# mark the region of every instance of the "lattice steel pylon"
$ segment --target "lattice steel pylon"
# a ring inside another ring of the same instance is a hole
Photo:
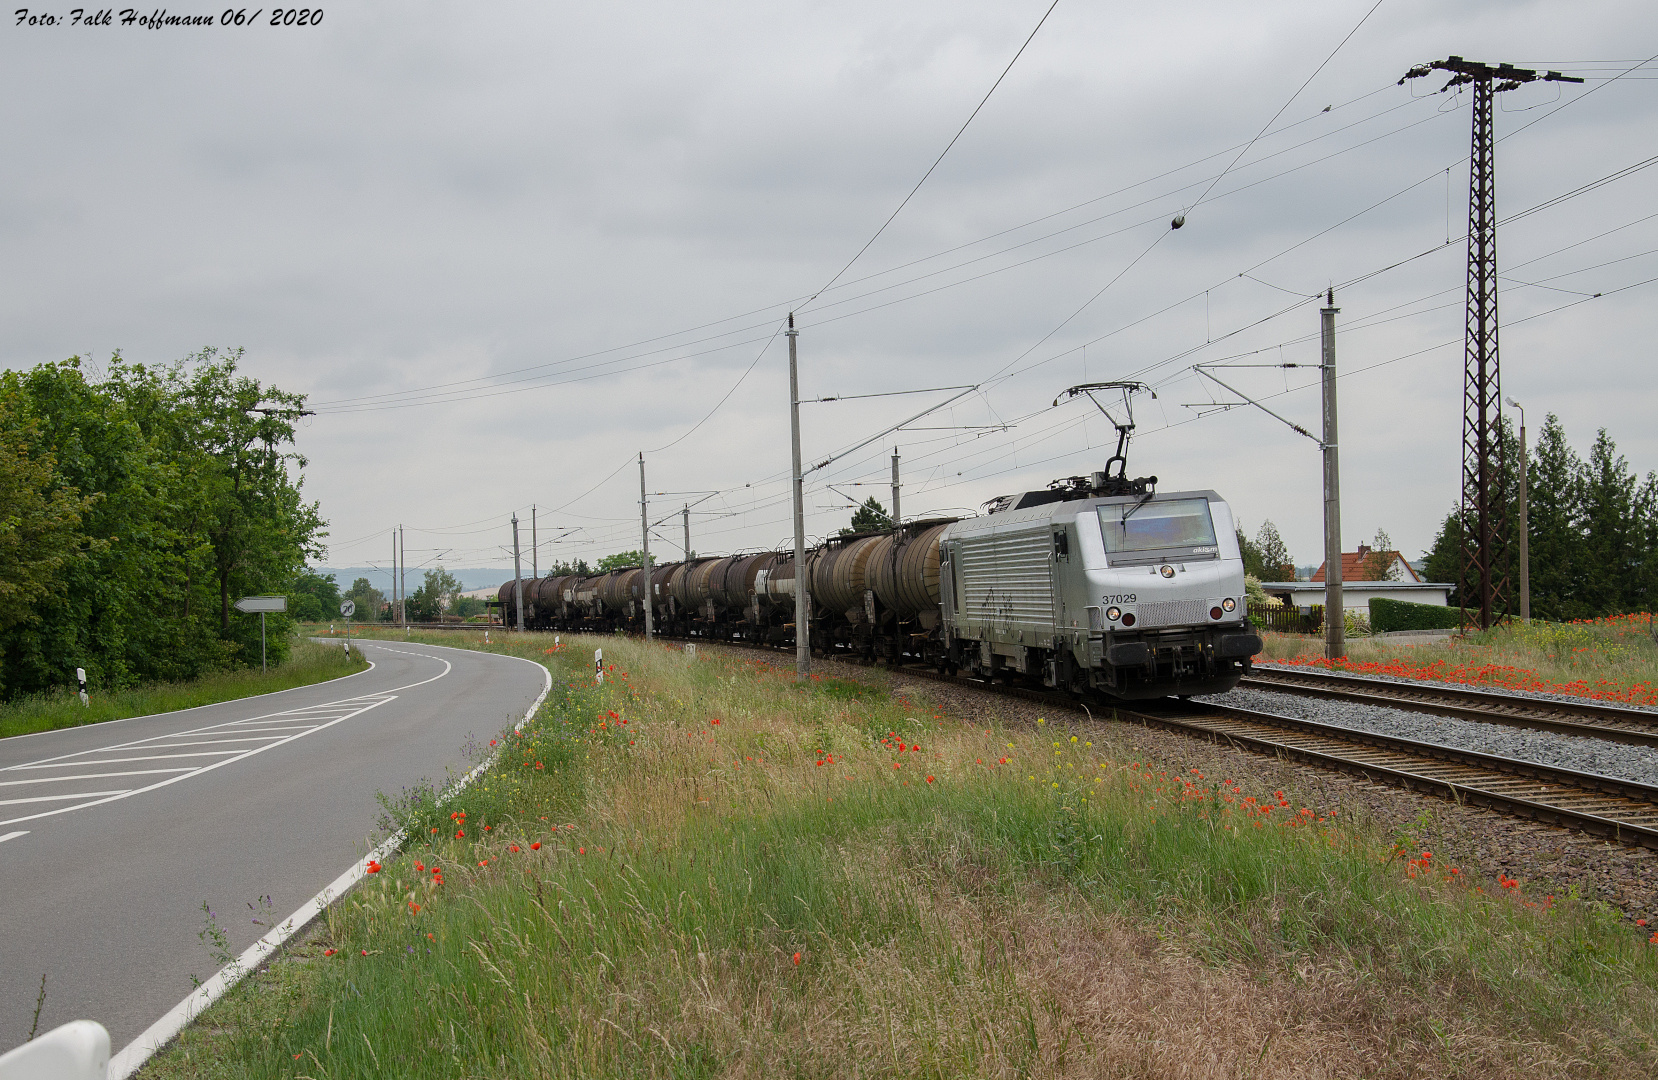
[[[1453,74],[1440,93],[1470,83],[1473,89],[1465,333],[1464,416],[1462,440],[1461,553],[1462,572],[1458,590],[1463,624],[1486,629],[1508,612],[1507,504],[1506,475],[1500,413],[1502,398],[1499,362],[1493,108],[1494,95],[1533,81],[1583,82],[1553,71],[1541,74],[1505,63],[1495,66],[1454,57],[1411,68],[1399,83],[1440,70]]]

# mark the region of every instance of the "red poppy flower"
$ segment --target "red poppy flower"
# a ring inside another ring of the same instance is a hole
[[[578,847],[578,854],[585,855],[585,847]]]
[[[925,780],[930,784],[934,782],[935,779],[933,775],[928,775]]]
[[[361,951],[361,955],[366,956],[368,955],[368,950],[364,949],[362,950]]]
[[[517,853],[521,851],[518,845],[511,845],[508,850],[513,853]]]
[[[374,874],[380,872],[382,866],[377,861],[370,859],[365,867],[367,873]]]
[[[802,955],[801,953],[797,951],[793,955],[792,959],[795,966],[797,966],[801,963]]]
[[[538,850],[541,846],[541,842],[538,841],[531,844],[531,850]]]
[[[323,954],[325,957],[335,955],[338,950],[331,948],[327,948],[329,949],[325,949]]]
[[[456,838],[464,838],[465,835],[464,830],[458,830],[456,834]]]

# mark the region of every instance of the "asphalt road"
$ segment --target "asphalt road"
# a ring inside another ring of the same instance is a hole
[[[192,991],[192,974],[205,980],[220,967],[199,937],[209,903],[237,955],[312,897],[373,847],[381,791],[394,795],[425,777],[439,782],[468,768],[461,748],[471,735],[483,742],[521,718],[546,685],[544,668],[512,657],[418,644],[362,642],[374,668],[345,679],[191,710],[0,740],[0,1053],[25,1040],[44,973],[47,997],[39,1019],[42,1032],[72,1019],[94,1019],[109,1029],[113,1050],[123,1047]]]

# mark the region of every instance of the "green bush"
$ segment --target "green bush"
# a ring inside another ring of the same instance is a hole
[[[1403,630],[1454,629],[1461,625],[1461,609],[1446,606],[1421,604],[1377,597],[1369,600],[1370,624],[1374,634]]]

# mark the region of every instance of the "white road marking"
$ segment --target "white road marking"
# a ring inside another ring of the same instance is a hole
[[[63,776],[48,776],[25,780],[0,781],[0,788],[11,786],[117,777],[193,771],[187,767],[174,768],[124,771],[108,773],[82,774]]]
[[[60,801],[82,798],[90,798],[104,796],[116,796],[125,794],[132,789],[121,789],[112,791],[83,792],[49,796],[43,796],[0,800],[0,806],[20,804]]]
[[[142,761],[165,760],[200,757],[216,757],[236,754],[240,751],[228,750],[224,751],[197,752],[168,755],[153,755],[108,759],[97,759],[99,764],[110,764]],[[0,772],[15,770],[59,768],[81,766],[84,762],[76,760],[67,761],[50,761],[43,763],[33,763],[16,765]]]
[[[108,1080],[127,1080],[162,1046],[171,1041],[191,1021],[237,983],[244,974],[255,969],[298,930],[323,911],[366,874],[366,862],[394,855],[404,838],[400,831],[346,870],[328,886],[158,1020],[109,1060]],[[547,697],[552,687],[551,670],[539,664],[545,681],[541,692],[514,728],[521,731]],[[475,767],[444,793],[446,798],[453,798],[494,762],[494,756]],[[525,663],[537,664],[524,658],[507,656]]]
[[[116,790],[85,791],[67,795],[0,800],[0,806],[59,801],[75,803],[0,821],[1,826],[72,812],[156,790],[253,756],[355,717],[396,699],[398,693],[444,678],[452,669],[452,663],[430,654],[411,652],[406,653],[442,663],[444,669],[436,675],[389,690],[85,750],[1,768],[0,775],[19,770],[71,767],[84,770],[136,761],[199,758],[218,759],[191,768],[171,771],[176,774],[145,786]],[[187,747],[234,744],[245,749],[149,754],[121,757],[102,756],[125,751],[170,751]],[[82,773],[81,780],[93,782],[129,773],[105,771]]]
[[[0,836],[0,843],[21,837],[29,834],[27,830],[20,830],[11,832]]]

